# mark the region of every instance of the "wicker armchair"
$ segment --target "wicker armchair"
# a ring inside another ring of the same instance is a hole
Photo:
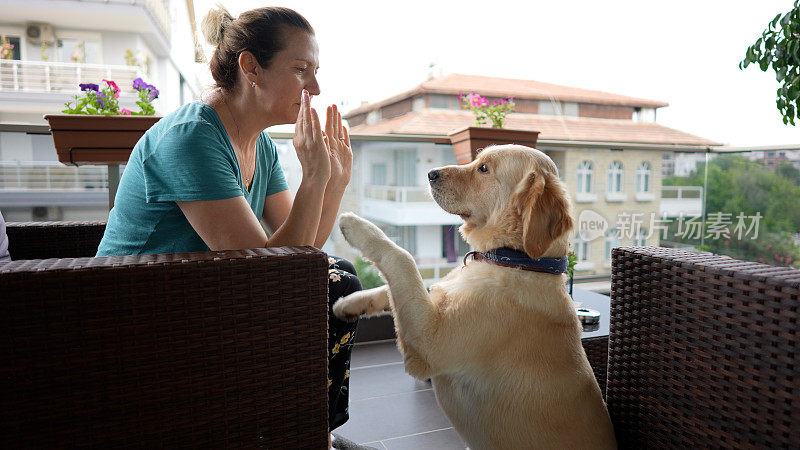
[[[120,447],[207,447],[324,448],[327,444],[327,257],[312,247],[93,258],[104,229],[104,223],[8,224],[11,263],[0,263],[0,372],[3,406],[0,410],[0,444],[3,448]]]
[[[797,375],[800,370],[800,271],[741,261],[729,258],[654,247],[614,248],[613,261],[607,391],[606,398],[620,448],[800,448],[800,380]]]

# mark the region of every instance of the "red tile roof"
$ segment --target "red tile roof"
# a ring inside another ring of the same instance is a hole
[[[598,91],[570,87],[530,80],[523,80],[459,74],[453,74],[426,81],[412,89],[378,102],[362,105],[344,115],[345,118],[391,104],[403,99],[426,93],[456,95],[461,92],[475,92],[483,96],[496,97],[502,97],[509,96],[514,98],[548,100],[552,99],[563,101],[650,108],[656,108],[668,106],[666,102],[638,98]]]
[[[635,143],[681,145],[717,146],[722,144],[654,123],[646,123],[623,120],[546,116],[532,114],[512,113],[507,117],[506,128],[540,131],[539,139],[546,140]],[[463,110],[425,109],[368,125],[364,124],[352,128],[352,134],[400,134],[423,135],[444,135],[453,130],[475,124],[472,113]]]

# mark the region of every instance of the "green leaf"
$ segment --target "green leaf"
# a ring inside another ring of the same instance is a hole
[[[771,36],[766,40],[765,45],[766,49],[768,50],[772,50],[775,45],[775,38]]]
[[[763,58],[759,63],[760,68],[762,71],[766,71],[768,69],[770,60],[766,58]]]
[[[787,67],[784,66],[780,67],[776,70],[776,78],[778,82],[782,82],[785,78],[787,71]],[[773,68],[775,68],[775,64],[773,64]]]
[[[770,23],[770,28],[774,28],[781,16],[781,14],[780,13],[775,16],[775,17]]]

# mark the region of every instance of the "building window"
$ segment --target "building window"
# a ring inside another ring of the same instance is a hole
[[[4,41],[12,46],[10,51],[11,57],[6,59],[17,60],[21,60],[21,45],[20,47],[21,38],[19,37],[9,36],[3,35]]]
[[[646,228],[641,227],[637,227],[636,232],[634,238],[634,246],[646,246],[647,232]]]
[[[587,262],[589,259],[589,242],[581,238],[579,233],[576,237],[574,242],[575,254],[577,258],[577,262]]]
[[[651,172],[649,164],[646,162],[642,162],[638,167],[636,173],[636,193],[650,193],[650,182]]]
[[[615,228],[610,228],[606,233],[605,237],[604,258],[606,262],[610,263],[612,255],[612,249],[619,246],[619,231]]]
[[[591,193],[592,189],[592,176],[593,172],[592,163],[589,161],[582,161],[579,165],[577,171],[578,181],[577,192],[580,194],[586,193],[585,194]]]
[[[429,107],[437,109],[460,109],[457,96],[450,95],[434,94],[430,94],[429,97]]]
[[[373,110],[369,112],[368,112],[366,120],[367,125],[372,124],[379,122],[381,119],[381,115],[380,110]]]
[[[453,263],[457,261],[470,251],[470,246],[462,238],[458,230],[458,227],[454,225],[444,225],[442,228],[442,257],[446,259],[449,263]]]
[[[572,102],[564,102],[563,105],[563,116],[577,117],[579,112],[579,110],[578,103]]]
[[[403,226],[387,225],[379,226],[388,237],[398,245],[408,251],[412,255],[416,255],[416,236],[417,226]]]
[[[387,168],[385,163],[381,163],[379,164],[372,164],[371,169],[371,184],[375,186],[388,186],[387,177]]]
[[[102,57],[100,47],[100,42],[65,38],[57,39],[57,57],[60,62],[82,63],[91,64],[98,64],[102,63]]]
[[[623,169],[622,164],[618,161],[614,161],[610,166],[608,170],[608,179],[607,192],[612,193],[622,193],[622,177]]]

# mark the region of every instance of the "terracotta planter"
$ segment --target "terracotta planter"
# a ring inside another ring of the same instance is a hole
[[[535,147],[539,133],[538,131],[530,131],[499,128],[467,127],[447,133],[451,141],[458,164],[466,164],[474,160],[478,152],[489,145],[516,144]]]
[[[49,122],[51,134],[56,148],[59,161],[65,164],[75,165],[90,164],[123,164],[127,162],[134,146],[146,131],[162,118],[158,116],[113,116],[57,114],[43,116]]]

